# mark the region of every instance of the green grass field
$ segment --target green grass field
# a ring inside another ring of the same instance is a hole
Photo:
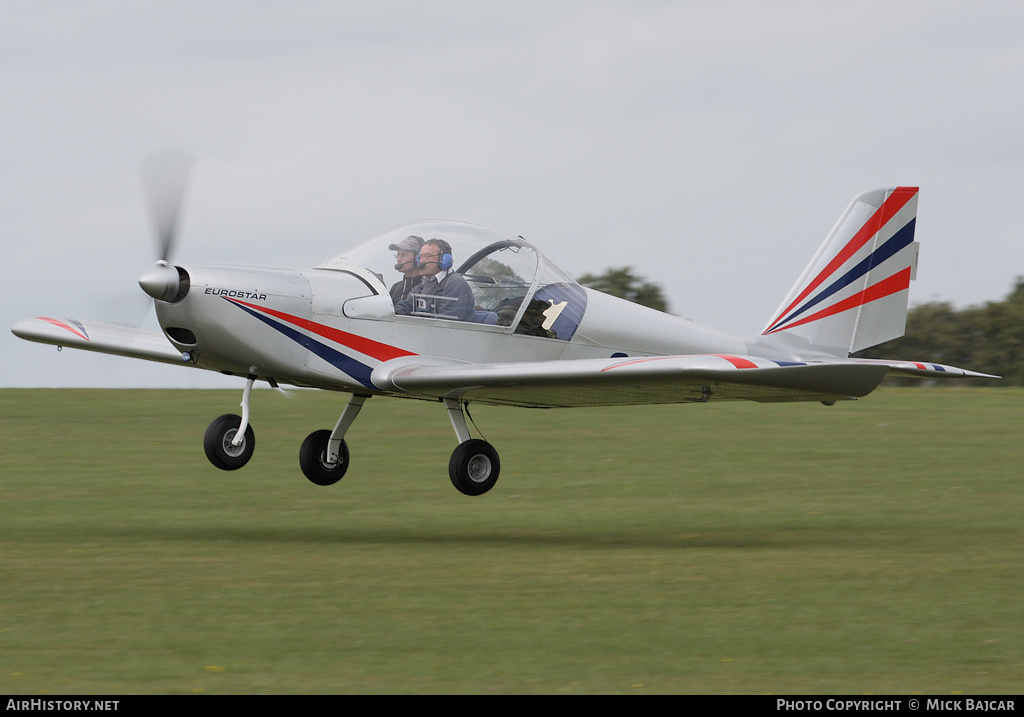
[[[346,397],[322,392],[253,392],[256,457],[242,470],[226,474],[208,464],[201,448],[204,428],[218,414],[236,412],[241,391],[2,390],[0,398],[0,693],[743,693],[1020,693],[1024,680],[1024,391],[1013,389],[889,389],[845,404],[723,404],[545,411],[474,407],[473,418],[502,455],[502,476],[493,492],[475,499],[458,494],[446,476],[454,436],[440,404],[378,399],[369,402],[348,436],[353,464],[343,482],[325,489],[306,482],[297,466],[298,445],[311,430],[332,427]]]

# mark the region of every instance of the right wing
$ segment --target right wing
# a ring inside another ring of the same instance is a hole
[[[26,340],[61,346],[66,346],[91,351],[171,364],[185,365],[182,353],[174,348],[160,332],[142,330],[124,325],[62,318],[38,317],[19,322],[11,329],[14,334]]]

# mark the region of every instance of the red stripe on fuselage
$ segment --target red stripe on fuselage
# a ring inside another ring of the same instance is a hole
[[[329,327],[312,321],[262,306],[245,302],[225,296],[227,300],[270,315],[352,349],[378,360],[385,361],[404,356],[412,356],[417,354],[402,349],[354,334]]]

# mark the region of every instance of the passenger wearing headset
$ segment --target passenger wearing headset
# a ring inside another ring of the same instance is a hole
[[[454,262],[450,245],[445,240],[429,239],[421,247],[417,261],[423,279],[412,291],[408,297],[398,302],[395,307],[396,315],[422,315],[465,321],[473,321],[475,317],[475,297],[465,278],[452,270]]]
[[[403,274],[403,279],[391,286],[389,293],[395,305],[407,298],[412,291],[420,282],[423,277],[417,261],[417,256],[425,241],[420,237],[411,235],[395,244],[390,245],[390,249],[395,252],[396,263],[393,268]]]

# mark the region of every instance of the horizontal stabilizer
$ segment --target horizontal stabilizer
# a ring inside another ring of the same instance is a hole
[[[39,317],[18,322],[11,331],[21,338],[31,341],[159,362],[185,365],[181,352],[175,349],[160,332],[142,330],[123,325],[63,318]]]
[[[959,378],[975,378],[998,379],[1002,377],[952,366],[930,362],[902,360],[872,359],[860,359],[857,363],[866,364],[883,365],[887,367],[890,375],[901,375],[910,377],[946,379]]]

